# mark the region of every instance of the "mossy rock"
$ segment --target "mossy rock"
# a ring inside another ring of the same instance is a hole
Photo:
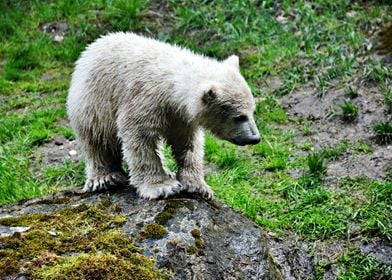
[[[35,213],[17,217],[13,217],[0,219],[0,224],[10,226],[29,226],[28,231],[21,233],[15,233],[11,236],[2,237],[1,242],[3,249],[0,249],[0,276],[4,277],[18,272],[23,268],[24,273],[29,275],[34,279],[89,279],[93,278],[108,279],[154,279],[163,278],[167,276],[156,268],[152,260],[142,255],[142,250],[134,245],[134,241],[121,232],[121,227],[126,221],[126,216],[122,214],[112,214],[111,210],[116,206],[109,203],[104,196],[99,203],[95,205],[82,204],[74,208],[67,208],[48,214]]]
[[[193,278],[208,279],[290,279],[292,271],[310,270],[301,261],[301,267],[291,267],[287,258],[282,255],[276,258],[280,262],[275,262],[268,256],[271,249],[269,241],[259,228],[249,220],[217,201],[207,202],[202,200],[183,198],[155,201],[138,200],[133,189],[121,189],[105,194],[79,194],[75,192],[60,193],[39,199],[30,200],[16,205],[0,208],[0,277],[17,277],[22,275],[30,279],[185,279]],[[290,253],[290,263],[296,263],[292,253]]]

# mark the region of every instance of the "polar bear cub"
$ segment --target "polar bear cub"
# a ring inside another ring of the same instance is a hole
[[[98,39],[87,47],[78,60],[73,74],[67,102],[67,110],[70,122],[86,160],[86,180],[84,191],[100,191],[116,185],[132,184],[142,198],[151,199],[164,198],[182,191],[198,193],[208,198],[212,198],[212,189],[204,182],[203,165],[203,146],[205,129],[218,137],[239,145],[256,144],[261,140],[254,119],[255,103],[249,87],[240,73],[238,57],[233,55],[223,61],[217,60],[193,53],[192,51],[131,33],[112,33]],[[164,141],[170,145],[178,167],[177,173],[173,174],[164,168],[162,150]],[[123,159],[128,164],[129,177],[124,171],[122,165]]]

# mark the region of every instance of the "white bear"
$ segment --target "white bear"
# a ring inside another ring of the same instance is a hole
[[[88,46],[76,63],[67,100],[67,110],[70,123],[76,134],[77,140],[86,159],[86,180],[84,191],[100,191],[115,185],[131,183],[141,197],[147,199],[165,198],[182,191],[200,194],[207,198],[212,198],[212,190],[204,181],[203,167],[204,143],[204,132],[205,128],[218,137],[239,145],[256,144],[260,141],[260,136],[254,120],[255,103],[249,87],[240,73],[238,57],[233,55],[223,61],[218,61],[182,48],[131,33],[112,33],[98,39]],[[170,145],[178,167],[178,174],[173,174],[164,168],[162,150],[164,141]],[[129,171],[128,177],[122,167],[122,159],[127,163]]]

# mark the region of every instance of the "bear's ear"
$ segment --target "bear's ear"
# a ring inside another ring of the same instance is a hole
[[[205,91],[204,92],[202,98],[203,103],[205,104],[209,104],[216,99],[217,95],[216,89],[213,87],[211,87],[211,88]]]
[[[233,67],[238,70],[240,69],[239,62],[239,57],[235,55],[233,55],[229,56],[225,61],[224,59],[224,63],[229,65]]]

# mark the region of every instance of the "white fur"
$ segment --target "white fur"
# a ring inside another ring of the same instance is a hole
[[[202,100],[204,94],[212,87],[218,87],[221,100],[233,99],[232,103],[247,114],[253,115],[254,102],[248,86],[239,72],[238,57],[232,56],[222,62],[197,54],[185,49],[131,33],[113,33],[98,39],[85,50],[77,62],[72,79],[67,102],[67,108],[70,121],[87,161],[86,171],[87,175],[86,191],[100,190],[124,182],[126,176],[121,167],[121,159],[125,159],[129,167],[130,182],[135,186],[142,197],[150,199],[166,197],[183,189],[194,192],[199,192],[208,197],[212,197],[212,191],[203,180],[203,141],[202,120],[209,117]],[[175,179],[162,165],[162,140],[167,141],[173,148],[176,159],[179,163],[179,171]],[[235,127],[221,128],[235,135]]]

